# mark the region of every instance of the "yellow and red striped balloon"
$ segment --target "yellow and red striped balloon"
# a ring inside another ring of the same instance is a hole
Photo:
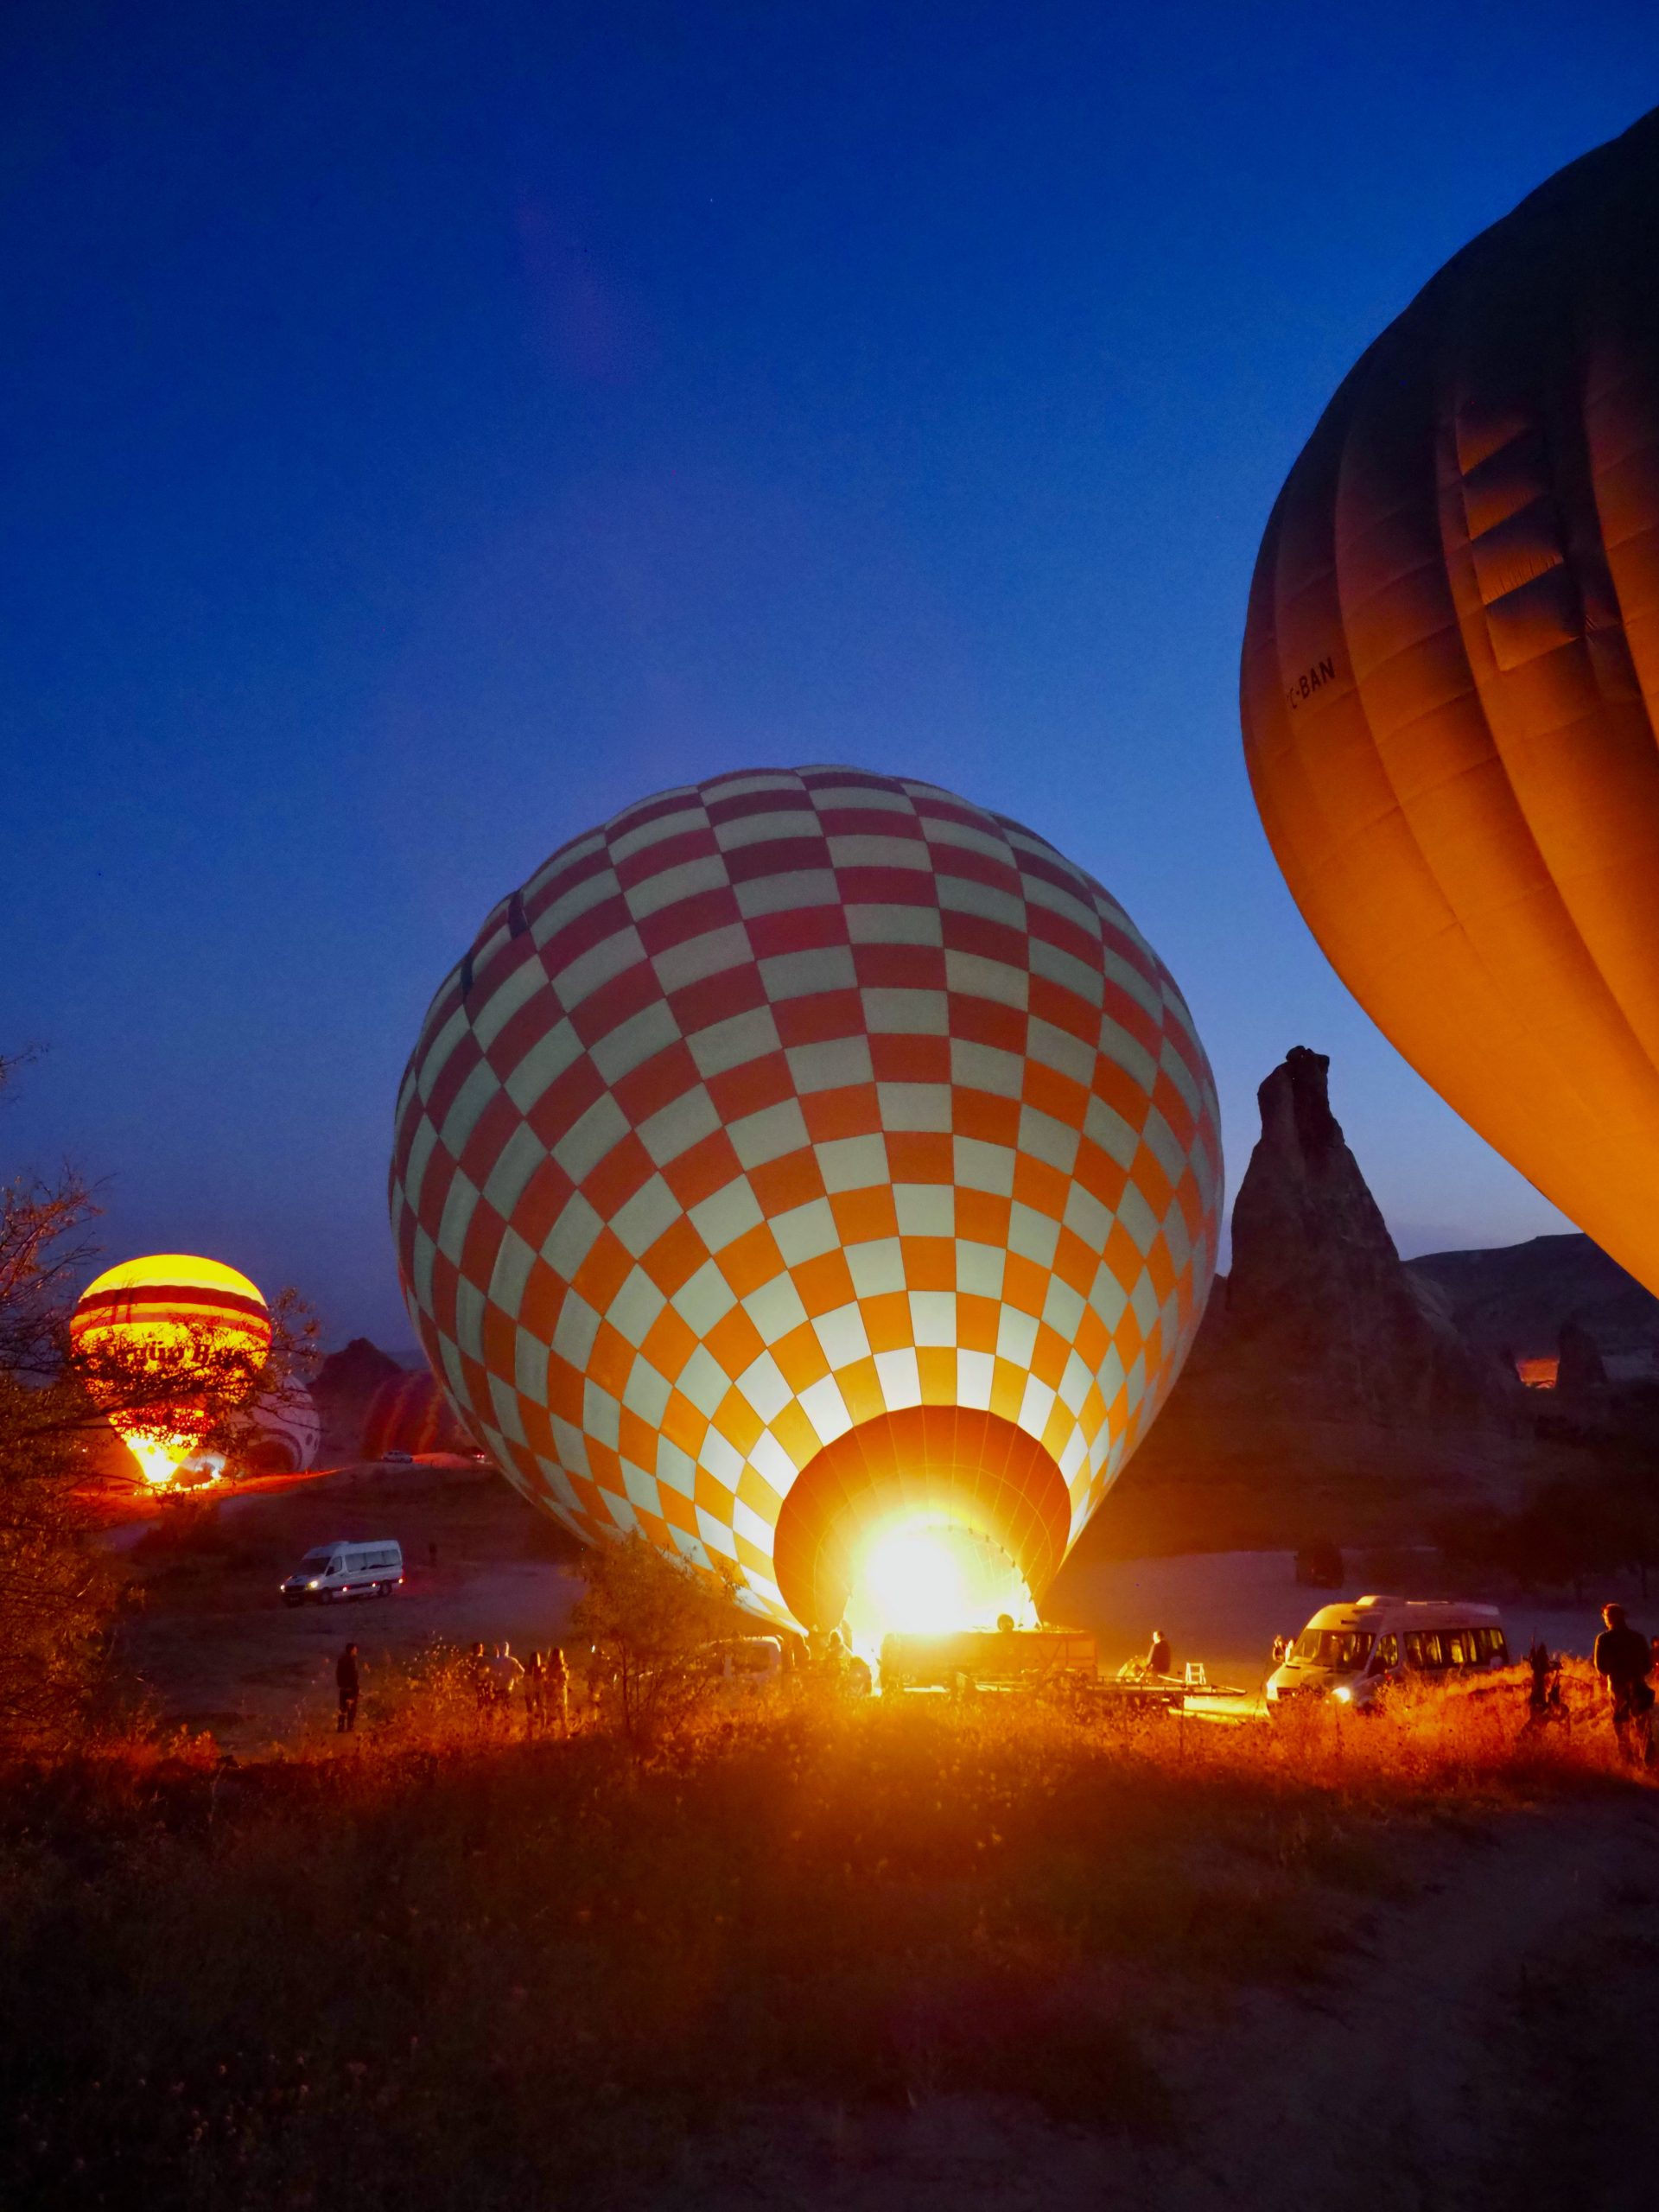
[[[120,1358],[130,1374],[176,1363],[197,1349],[244,1355],[252,1369],[263,1363],[272,1341],[270,1311],[256,1285],[238,1271],[212,1259],[179,1254],[158,1254],[127,1261],[101,1274],[82,1294],[70,1321],[71,1348],[87,1363],[89,1389],[153,1486],[163,1487],[173,1479],[180,1463],[197,1450],[214,1416],[203,1401],[192,1395],[183,1375],[176,1402],[170,1399],[163,1414],[150,1407],[135,1412],[124,1403],[120,1380],[98,1372],[99,1359]]]

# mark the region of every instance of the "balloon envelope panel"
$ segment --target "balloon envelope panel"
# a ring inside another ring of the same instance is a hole
[[[1212,1082],[1185,1004],[1161,964],[1107,892],[1034,835],[933,786],[836,767],[739,773],[652,798],[564,848],[497,909],[429,1010],[398,1104],[391,1205],[406,1299],[428,1356],[476,1438],[526,1491],[586,1538],[637,1528],[665,1549],[737,1574],[749,1603],[781,1618],[801,1612],[839,1518],[938,1449],[934,1497],[984,1514],[1029,1577],[1046,1580],[1161,1403],[1198,1325],[1214,1268],[1221,1165]],[[788,1534],[795,1596],[779,1586],[779,1515],[798,1485],[819,1500]],[[954,1408],[954,1420],[904,1435],[893,1415]]]
[[[300,1472],[314,1465],[321,1439],[321,1418],[314,1399],[302,1385],[291,1382],[251,1409],[240,1425],[245,1440],[233,1456],[246,1471]]]
[[[1449,264],[1362,359],[1336,396],[1281,491],[1257,559],[1243,660],[1242,709],[1249,771],[1269,841],[1304,915],[1344,982],[1396,1046],[1458,1111],[1649,1288],[1659,1289],[1659,304],[1652,250],[1659,228],[1659,118],[1564,170]]]
[[[388,1376],[376,1389],[365,1412],[359,1448],[364,1460],[377,1460],[393,1449],[415,1453],[449,1452],[467,1446],[467,1439],[447,1397],[429,1371]]]

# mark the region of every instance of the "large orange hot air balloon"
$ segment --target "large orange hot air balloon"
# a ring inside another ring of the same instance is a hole
[[[1243,653],[1242,707],[1249,767],[1268,838],[1302,912],[1346,984],[1408,1058],[1466,1120],[1631,1272],[1659,1291],[1659,111],[1557,175],[1452,260],[1366,353],[1337,393],[1280,494],[1257,561]]]
[[[70,1319],[71,1344],[86,1365],[90,1393],[138,1462],[148,1482],[161,1488],[173,1480],[181,1462],[197,1452],[214,1420],[205,1401],[193,1397],[181,1366],[206,1353],[238,1355],[251,1372],[263,1364],[273,1336],[269,1308],[256,1285],[236,1270],[210,1259],[165,1253],[132,1260],[105,1271],[86,1288]],[[162,1408],[126,1403],[128,1377],[141,1379],[147,1363],[181,1385]]]

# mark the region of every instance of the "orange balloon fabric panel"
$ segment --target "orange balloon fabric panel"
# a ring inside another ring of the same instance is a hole
[[[1652,277],[1652,239],[1659,227],[1659,118],[1565,170],[1449,264],[1369,351],[1339,390],[1280,494],[1257,559],[1240,684],[1247,759],[1264,826],[1296,901],[1341,976],[1391,1039],[1458,1111],[1633,1273],[1659,1288],[1659,755],[1652,721],[1659,680],[1659,303]]]

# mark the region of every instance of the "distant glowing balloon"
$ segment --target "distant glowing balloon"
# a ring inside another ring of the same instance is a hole
[[[257,1287],[239,1272],[210,1259],[167,1253],[125,1262],[99,1276],[82,1294],[70,1321],[71,1347],[91,1363],[87,1388],[154,1487],[170,1484],[182,1463],[198,1452],[214,1416],[204,1402],[192,1398],[185,1375],[177,1397],[162,1415],[149,1408],[135,1412],[123,1403],[118,1382],[96,1370],[100,1356],[117,1356],[140,1376],[149,1363],[157,1375],[201,1347],[245,1356],[252,1368],[264,1363],[273,1334],[269,1309]]]
[[[931,1610],[1039,1596],[1167,1394],[1199,1321],[1215,1264],[1221,1160],[1211,1071],[1170,976],[1109,893],[1038,836],[931,785],[829,766],[740,772],[650,798],[563,848],[497,908],[434,1001],[400,1093],[390,1196],[404,1295],[429,1362],[480,1446],[527,1495],[586,1539],[637,1529],[668,1554],[734,1576],[751,1608],[810,1626],[839,1624],[872,1564],[887,1598],[919,1562]]]
[[[1302,912],[1344,982],[1405,1056],[1466,1120],[1649,1289],[1659,1291],[1659,111],[1565,169],[1451,261],[1361,359],[1336,395],[1280,494],[1256,563],[1243,654],[1241,708],[1249,770],[1268,837]]]

